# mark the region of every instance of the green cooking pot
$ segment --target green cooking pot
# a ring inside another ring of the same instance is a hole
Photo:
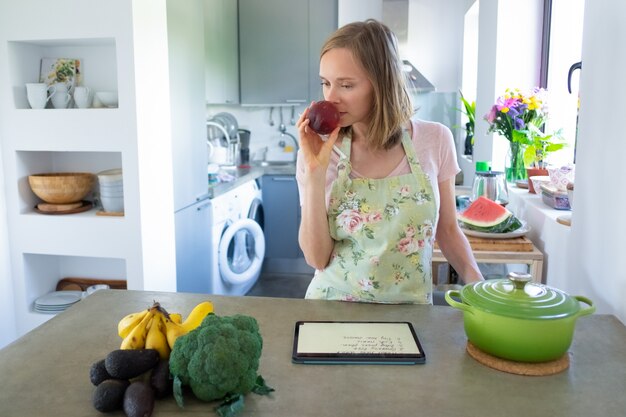
[[[543,362],[561,358],[572,343],[576,318],[591,314],[596,310],[591,300],[581,296],[570,296],[564,292],[541,284],[532,282],[529,274],[509,273],[506,279],[488,280],[466,285],[460,290],[450,290],[445,293],[445,299],[451,306],[464,311],[464,328],[469,341],[481,350],[497,357],[520,362]],[[587,307],[581,308],[580,302],[586,303]],[[462,300],[457,302],[453,297]]]

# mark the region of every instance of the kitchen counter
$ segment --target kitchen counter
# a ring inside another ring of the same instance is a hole
[[[225,193],[249,181],[254,180],[264,175],[295,175],[296,169],[295,163],[291,164],[279,164],[263,166],[261,165],[251,165],[245,168],[238,167],[234,168],[221,168],[226,172],[234,176],[235,180],[228,182],[223,182],[213,185],[209,185],[208,192],[211,199]]]
[[[626,405],[623,389],[626,375],[626,328],[612,315],[593,315],[579,319],[570,353],[570,368],[560,374],[544,377],[527,377],[500,372],[481,365],[465,352],[466,343],[461,312],[445,306],[413,305],[376,305],[294,299],[211,296],[197,294],[104,290],[91,295],[0,351],[0,373],[3,377],[0,392],[0,416],[97,416],[102,414],[92,408],[91,399],[94,388],[89,381],[90,365],[118,347],[117,322],[124,315],[149,307],[155,299],[171,312],[181,312],[184,318],[197,303],[208,298],[214,302],[216,314],[225,315],[241,313],[257,317],[264,340],[260,373],[276,391],[269,396],[247,395],[244,415],[289,417],[320,416],[479,416],[483,417],[548,416],[623,416]],[[297,365],[290,362],[295,320],[367,320],[412,322],[426,352],[426,365]],[[154,416],[213,415],[213,404],[200,403],[187,396],[185,409],[179,409],[173,399],[156,401]]]

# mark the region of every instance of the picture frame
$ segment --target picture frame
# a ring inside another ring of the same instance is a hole
[[[67,83],[69,90],[82,83],[82,71],[80,59],[72,58],[41,58],[40,75],[40,82],[48,84],[48,86],[58,82]]]

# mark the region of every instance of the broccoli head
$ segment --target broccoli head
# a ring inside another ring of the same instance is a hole
[[[171,353],[169,361],[171,376],[178,377],[183,384],[190,386],[196,397],[205,401],[220,399],[230,394],[247,394],[254,388],[263,344],[257,321],[252,317],[244,315],[224,316],[209,314],[196,329],[178,338]]]

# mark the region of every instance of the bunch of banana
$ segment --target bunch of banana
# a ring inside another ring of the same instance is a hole
[[[169,313],[156,301],[151,308],[127,315],[118,322],[118,334],[122,338],[121,349],[156,349],[163,360],[168,358],[177,338],[198,327],[204,318],[214,310],[211,302],[205,301],[195,306],[185,321],[182,321],[182,316],[177,313]]]

